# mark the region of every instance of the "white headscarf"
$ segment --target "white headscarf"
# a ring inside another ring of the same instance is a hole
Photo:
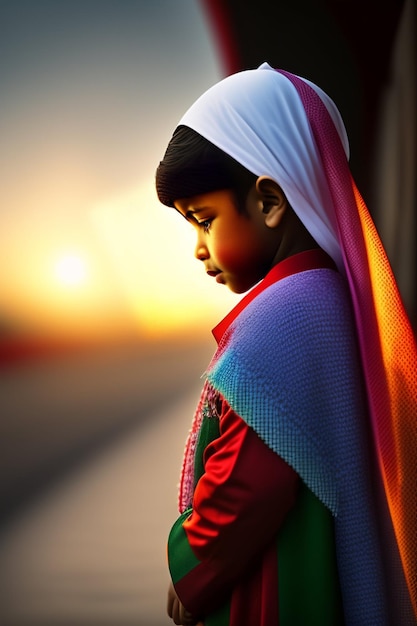
[[[302,104],[294,86],[286,77],[264,62],[258,69],[242,71],[226,78],[207,90],[188,110],[178,124],[190,127],[233,158],[257,176],[266,175],[279,184],[296,214],[316,241],[333,259],[341,272],[345,273],[337,232],[337,226],[330,192],[315,142]],[[323,101],[336,127],[347,158],[349,157],[349,146],[346,131],[339,112],[332,100],[317,86],[306,80]]]

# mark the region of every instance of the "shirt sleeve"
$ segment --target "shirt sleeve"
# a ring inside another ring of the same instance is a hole
[[[192,613],[197,616],[210,612],[228,596],[237,579],[259,559],[276,535],[283,521],[296,500],[299,478],[293,469],[270,449],[248,425],[223,400],[220,421],[220,436],[207,446],[204,457],[205,471],[196,486],[192,508],[179,517],[171,531],[168,542],[168,557],[171,574],[176,591],[183,605]]]

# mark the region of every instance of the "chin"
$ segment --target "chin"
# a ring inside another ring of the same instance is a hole
[[[246,286],[227,285],[227,282],[226,284],[227,286],[230,291],[236,294],[243,294],[250,290],[253,285],[248,286],[244,285]]]

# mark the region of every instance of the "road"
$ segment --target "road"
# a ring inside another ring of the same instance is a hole
[[[30,500],[2,529],[0,535],[0,625],[5,626],[162,626],[172,623],[165,615],[166,590],[169,580],[166,565],[166,540],[169,529],[177,514],[177,487],[184,444],[202,383],[197,376],[193,384],[185,387],[181,394],[148,412],[145,420],[132,424],[116,437],[96,449],[65,471]]]

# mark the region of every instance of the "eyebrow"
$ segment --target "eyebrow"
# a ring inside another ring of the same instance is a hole
[[[199,208],[194,209],[190,209],[185,213],[184,217],[187,219],[194,218],[196,214],[198,214],[208,209],[205,207],[201,207]]]
[[[184,219],[189,220],[195,219],[195,216],[202,212],[207,210],[207,207],[200,207],[197,209],[190,209],[185,213],[184,213],[178,209],[177,210],[178,212]]]

